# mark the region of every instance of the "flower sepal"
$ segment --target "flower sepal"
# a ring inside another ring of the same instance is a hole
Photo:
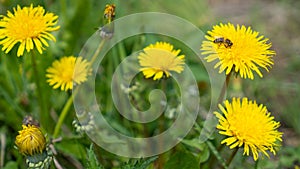
[[[41,153],[35,154],[31,156],[26,156],[26,162],[28,166],[29,169],[42,169],[49,168],[50,165],[53,159],[53,154],[51,150],[47,148],[46,150],[45,150]]]

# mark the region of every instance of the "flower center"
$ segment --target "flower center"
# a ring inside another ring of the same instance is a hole
[[[73,77],[73,69],[67,69],[63,71],[62,70],[61,76],[63,80],[64,78],[64,81],[72,81]]]
[[[43,14],[41,13],[30,13],[23,11],[19,14],[12,18],[12,22],[8,22],[7,28],[9,36],[14,37],[14,39],[23,40],[29,38],[35,38],[43,32],[44,32],[46,28],[46,24],[43,18],[42,17]]]
[[[170,69],[174,66],[174,60],[176,57],[171,52],[161,49],[149,49],[149,53],[148,55],[152,57],[153,65],[155,67],[164,71],[166,71]]]

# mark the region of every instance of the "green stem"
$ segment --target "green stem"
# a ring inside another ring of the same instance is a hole
[[[214,155],[214,156],[221,164],[223,169],[227,169],[228,168],[224,160],[221,156],[220,154],[215,147],[210,141],[207,141],[206,143],[211,151]],[[210,163],[210,167],[212,167],[211,164],[213,164],[211,161]]]
[[[255,163],[255,169],[258,169],[258,164],[259,160],[256,160]]]
[[[235,148],[228,160],[227,159],[226,166],[228,166],[228,168],[231,163],[233,159],[238,151],[239,148]]]
[[[31,56],[33,71],[34,71],[35,81],[37,88],[38,100],[40,109],[41,121],[42,124],[48,121],[49,119],[49,112],[48,112],[46,107],[45,104],[42,92],[43,92],[40,83],[40,79],[37,67],[37,65],[34,50],[32,53],[31,51]],[[47,126],[46,124],[45,127]]]
[[[165,119],[163,113],[159,118],[158,120],[159,130],[160,133],[163,133],[165,129],[164,124],[165,126]],[[163,153],[159,155],[158,160],[158,169],[162,169],[164,165],[165,161],[164,157],[164,153]],[[162,79],[161,82],[161,90],[166,93],[166,84],[167,86],[166,81],[167,83],[166,79]],[[162,151],[164,142],[163,137],[162,137],[158,144],[159,144],[159,149],[161,153]],[[162,109],[158,110],[161,112],[162,112]]]
[[[71,106],[73,102],[73,93],[69,98],[62,111],[60,115],[57,123],[56,124],[54,131],[53,138],[57,138],[61,127],[65,118],[67,115],[69,111],[68,111]]]
[[[227,76],[226,74],[226,79],[222,88],[221,92],[219,96],[218,101],[217,103],[220,104],[222,103],[225,96],[225,94],[227,90],[230,80],[232,72],[230,72]],[[215,157],[219,158],[217,156],[214,156],[210,161],[210,166],[212,163],[213,165],[215,161]],[[221,144],[219,148],[218,146],[218,150],[220,150],[216,152],[220,152],[223,149],[224,145],[225,144]],[[224,168],[224,164],[226,163],[222,164]],[[221,161],[219,159],[217,160]]]
[[[218,104],[222,103],[223,100],[229,84],[231,76],[231,71],[227,76],[226,74],[226,79],[222,88],[222,90],[218,99]]]
[[[88,69],[89,69],[93,66],[92,65],[95,61],[100,52],[103,47],[104,44],[106,40],[104,38],[100,43],[97,49],[96,50],[96,51],[92,57],[91,62],[90,60],[90,65]]]

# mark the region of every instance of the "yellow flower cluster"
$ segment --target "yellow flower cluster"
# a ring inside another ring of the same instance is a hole
[[[207,32],[208,35],[205,36],[206,40],[202,42],[201,50],[203,55],[208,55],[205,59],[208,63],[217,60],[215,68],[219,68],[219,73],[225,72],[226,75],[229,76],[234,73],[242,78],[254,79],[253,71],[261,77],[263,76],[259,68],[264,68],[267,72],[274,63],[272,58],[275,54],[275,51],[271,50],[271,43],[267,42],[270,41],[262,35],[248,27],[238,25],[236,26],[230,23],[226,24],[214,25],[212,30]],[[227,99],[224,103],[224,108],[220,103],[219,108],[222,113],[214,112],[214,113],[219,120],[217,127],[220,131],[220,134],[227,136],[221,143],[231,147],[231,149],[244,146],[244,155],[249,155],[251,150],[255,162],[258,159],[260,152],[269,157],[268,150],[275,155],[276,153],[276,147],[279,147],[278,142],[282,141],[282,133],[277,130],[280,126],[279,122],[274,121],[274,118],[264,105],[259,105],[254,101],[249,100],[246,98],[233,98],[231,104]]]

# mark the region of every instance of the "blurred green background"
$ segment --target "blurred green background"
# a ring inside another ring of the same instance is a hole
[[[292,168],[296,165],[300,165],[300,79],[300,33],[300,1],[294,0],[255,0],[251,1],[233,0],[191,0],[187,1],[161,0],[152,1],[144,0],[47,0],[20,1],[0,0],[0,14],[5,16],[7,10],[12,11],[13,7],[33,4],[43,6],[47,11],[52,12],[59,16],[60,30],[53,33],[56,38],[56,43],[50,42],[50,46],[38,60],[41,80],[45,82],[42,86],[49,112],[39,112],[29,54],[16,58],[16,47],[8,54],[0,53],[0,139],[1,153],[0,168],[25,168],[24,159],[14,147],[15,136],[21,128],[23,116],[30,114],[40,120],[41,126],[50,139],[60,112],[71,93],[54,90],[47,84],[44,76],[46,68],[50,66],[54,60],[63,56],[78,55],[87,39],[95,33],[95,29],[103,24],[103,10],[106,4],[116,3],[116,19],[133,13],[151,11],[169,13],[183,18],[191,22],[204,32],[211,29],[213,25],[220,23],[244,24],[261,33],[273,43],[272,47],[277,53],[274,59],[274,65],[270,72],[263,72],[264,78],[256,76],[255,80],[247,80],[233,79],[228,94],[227,98],[234,96],[246,96],[266,105],[277,121],[281,122],[280,131],[284,132],[282,146],[275,157],[262,160],[257,164],[258,168]],[[75,133],[71,122],[77,117],[72,109],[63,124],[62,132],[63,140],[55,145],[59,153],[57,159],[66,168],[86,168],[90,140]],[[116,54],[126,56],[145,47],[150,43],[160,39],[155,36],[136,36],[128,39],[121,43],[108,54],[107,58],[112,57]],[[190,58],[186,55],[187,60],[195,69],[202,101],[208,104],[203,107],[204,112],[209,106],[210,85],[207,74],[201,65],[192,64],[198,62],[197,58]],[[99,147],[93,147],[99,161],[107,168],[119,165],[129,159],[116,156],[105,151]],[[242,158],[242,151],[234,160],[230,168],[254,168],[253,163]],[[175,48],[183,48],[182,53],[189,53],[180,43],[174,41]],[[97,91],[99,95],[107,93],[105,89]],[[192,132],[189,138],[194,138]],[[149,168],[155,168],[154,164]]]

